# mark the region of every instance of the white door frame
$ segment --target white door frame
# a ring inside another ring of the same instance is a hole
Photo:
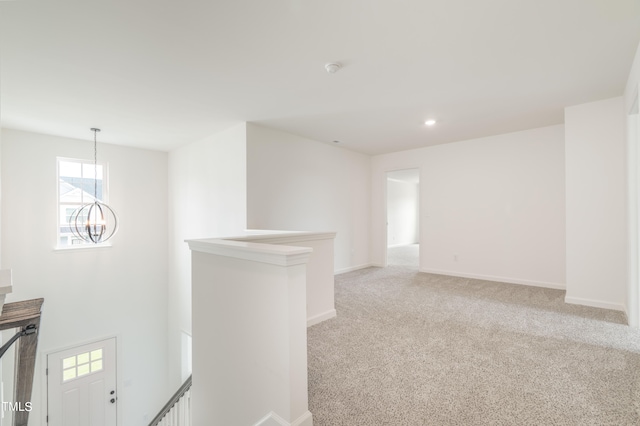
[[[422,170],[420,166],[408,166],[406,167],[400,167],[384,169],[382,175],[383,184],[382,185],[383,207],[383,234],[382,238],[383,244],[383,262],[382,266],[386,268],[388,265],[388,173],[391,172],[405,170],[418,170],[420,184],[422,180]],[[423,238],[422,232],[423,226],[422,213],[422,189],[419,189],[418,196],[418,209],[419,219],[418,225],[419,227],[418,232],[420,241],[421,243]],[[420,253],[419,255],[418,266],[420,266]]]

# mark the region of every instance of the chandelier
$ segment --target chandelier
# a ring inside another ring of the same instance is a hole
[[[97,187],[98,183],[97,174],[97,133],[101,130],[97,128],[90,128],[94,133],[94,187],[93,202],[85,204],[76,209],[69,219],[69,223],[72,233],[77,237],[89,243],[97,244],[108,240],[118,231],[118,219],[116,213],[106,204],[99,201]]]

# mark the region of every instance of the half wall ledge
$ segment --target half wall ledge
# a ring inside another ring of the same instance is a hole
[[[238,241],[213,238],[215,239],[187,240],[190,249],[194,251],[245,260],[282,266],[289,266],[307,263],[312,251],[308,248],[285,246]]]
[[[265,230],[247,230],[241,235],[227,237],[191,240],[187,240],[190,249],[206,253],[246,260],[283,266],[289,266],[303,263],[307,263],[306,284],[306,308],[307,326],[311,326],[332,318],[336,316],[334,293],[334,243],[337,232],[297,231]],[[310,254],[308,249],[313,249]]]
[[[218,238],[187,241],[192,252],[193,377],[192,412],[194,424],[281,425],[312,426],[313,418],[308,409],[307,352],[307,268],[316,253],[315,247],[293,246],[272,243],[275,234],[258,242],[233,238]],[[332,250],[332,238],[311,240],[315,244],[330,241]]]

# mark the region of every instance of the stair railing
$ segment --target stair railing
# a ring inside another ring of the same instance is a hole
[[[41,309],[44,299],[35,299],[4,304],[0,318],[0,331],[18,328],[19,330],[0,350],[2,356],[11,345],[16,342],[15,353],[14,392],[13,403],[20,407],[30,406],[35,372],[38,338],[41,315]],[[14,412],[12,426],[27,426],[29,418],[29,410],[19,410]]]
[[[187,379],[160,411],[156,417],[152,420],[149,426],[191,426],[191,396],[190,391],[192,383],[192,376],[189,376]]]

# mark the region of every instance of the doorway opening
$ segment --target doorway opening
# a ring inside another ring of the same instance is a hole
[[[386,266],[400,266],[419,269],[420,226],[419,221],[419,174],[419,168],[388,171],[386,177]]]

